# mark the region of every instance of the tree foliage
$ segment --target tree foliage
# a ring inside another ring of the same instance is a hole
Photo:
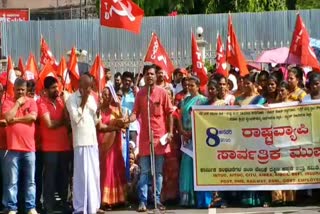
[[[221,0],[210,0],[208,4],[208,6],[206,10],[206,13],[226,13],[230,11],[231,12],[257,12],[270,11],[285,10],[287,9],[286,2],[285,0],[233,0],[229,1]]]
[[[136,4],[140,6],[144,11],[146,16],[165,16],[173,11],[177,11],[179,15],[180,14],[208,14],[217,13],[240,12],[256,12],[271,11],[299,9],[309,9],[320,8],[320,0],[133,0]],[[99,9],[100,0],[96,0],[97,10]]]
[[[318,0],[296,0],[296,9],[311,9],[320,8],[320,1]]]

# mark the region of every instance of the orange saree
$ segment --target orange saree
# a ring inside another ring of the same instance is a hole
[[[113,205],[125,202],[126,177],[125,172],[125,163],[122,154],[122,140],[121,131],[112,131],[114,132],[99,133],[98,138],[99,143],[100,159],[101,192],[102,196],[101,198],[102,204]],[[108,125],[112,124],[112,121],[117,118],[117,113],[114,107],[105,112],[101,112],[102,119],[102,123]]]

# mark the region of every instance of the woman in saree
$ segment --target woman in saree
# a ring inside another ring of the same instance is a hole
[[[254,105],[263,105],[266,103],[266,99],[258,94],[257,91],[257,87],[256,89],[257,84],[256,79],[257,73],[250,73],[244,77],[244,81],[243,94],[239,97],[236,98],[236,104],[241,105],[239,106]],[[269,196],[269,192],[251,191],[243,191],[241,192],[240,193],[240,197],[241,205],[245,207],[251,207],[262,206],[266,207],[268,206],[267,199]]]
[[[278,87],[280,82],[276,76],[272,75],[270,75],[267,82],[267,92],[265,93],[265,97],[267,101],[268,104],[270,104],[278,102]]]
[[[174,106],[173,119],[173,140],[169,144],[170,148],[170,152],[165,155],[163,170],[163,185],[161,195],[161,199],[163,202],[175,204],[179,198],[179,174],[181,155],[180,147],[181,145],[181,138],[179,132],[181,126],[179,123],[180,117],[179,112],[176,106]],[[166,89],[172,103],[172,105],[174,101],[173,92],[171,88],[167,87]]]
[[[272,204],[276,206],[283,205],[292,205],[295,203],[296,199],[296,191],[294,190],[275,190],[277,191],[272,191]],[[289,97],[290,93],[289,91],[290,87],[287,81],[281,81],[278,87],[278,94],[277,103],[285,103],[292,102],[291,98],[290,100]]]
[[[214,80],[210,80],[207,86],[208,88],[208,105],[218,106],[222,106],[226,105],[225,100],[223,99],[219,99],[218,94],[219,96],[219,87],[220,89],[218,82]]]
[[[220,87],[217,81],[213,80],[212,80],[208,83],[207,88],[208,86],[208,105],[217,106],[225,106],[226,104],[225,100],[221,99],[218,98],[219,90]],[[224,197],[225,193],[223,192],[214,192],[212,196],[212,200],[209,207],[212,208],[224,208],[226,207]]]
[[[268,71],[264,70],[263,70],[258,74],[257,79],[258,86],[257,89],[258,93],[263,96],[266,96],[266,94],[268,90],[268,80],[270,75]]]
[[[290,87],[287,81],[284,81],[280,82],[278,89],[278,96],[277,103],[282,103],[291,102],[293,101],[289,99],[290,89]]]
[[[297,67],[294,67],[290,69],[289,68],[288,73],[287,79],[289,86],[289,95],[288,99],[292,101],[299,101],[301,102],[306,94],[306,93],[302,88],[303,70]]]
[[[236,72],[232,72],[236,78],[237,82],[237,90],[232,94],[236,97],[241,96],[243,94],[244,82],[244,78],[237,73]]]
[[[101,195],[102,193],[101,201],[102,205],[107,209],[111,209],[115,205],[120,204],[125,202],[126,177],[125,170],[125,165],[124,160],[122,154],[122,144],[121,129],[117,127],[117,120],[122,118],[120,107],[115,104],[112,97],[109,87],[105,87],[102,93],[101,116],[102,119],[101,122],[103,125],[99,130],[98,137],[100,156],[100,165],[101,187]]]
[[[309,86],[309,94],[308,94],[304,97],[303,102],[305,102],[313,100],[320,100],[320,74],[316,72],[312,72],[309,76],[309,82],[308,80]]]
[[[180,172],[180,184],[179,182],[180,190],[180,204],[183,206],[193,206],[196,204],[198,208],[208,208],[211,201],[212,192],[194,192],[193,164],[193,158],[184,153],[183,152],[181,161]],[[188,81],[188,85],[190,96],[187,96],[181,103],[181,116],[182,128],[181,132],[182,136],[182,145],[191,149],[192,141],[192,128],[191,115],[192,107],[196,105],[202,105],[208,103],[207,98],[199,93],[200,81],[197,77],[191,76]]]
[[[242,106],[251,105],[262,105],[266,103],[266,99],[257,93],[257,89],[256,88],[257,84],[256,79],[257,73],[251,73],[243,77],[244,84],[243,82],[243,92],[240,96],[236,98],[235,104]]]
[[[224,76],[220,74],[216,74],[214,77],[214,79],[218,85],[217,92],[218,92],[217,97],[218,98],[221,100],[224,100],[225,104],[230,106],[234,105],[235,99],[234,95],[233,95],[229,93],[228,84],[228,79]],[[209,88],[209,85],[208,86]]]

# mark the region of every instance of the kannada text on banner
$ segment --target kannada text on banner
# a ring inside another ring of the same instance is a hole
[[[195,190],[276,190],[320,188],[320,104],[272,107],[231,107],[219,108],[204,106],[196,106],[193,111],[194,175]]]

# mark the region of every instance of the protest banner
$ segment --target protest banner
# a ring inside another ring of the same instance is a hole
[[[193,128],[194,185],[196,190],[290,190],[320,188],[320,104],[301,104],[295,106],[259,107],[255,106],[241,107],[229,107],[195,106],[192,114]]]

